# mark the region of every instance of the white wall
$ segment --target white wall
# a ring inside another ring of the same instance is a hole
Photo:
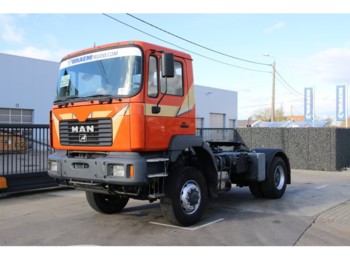
[[[7,108],[34,109],[33,122],[35,124],[49,124],[49,114],[54,98],[57,78],[58,76],[59,63],[5,54],[0,54],[0,90],[1,94],[0,99],[0,108]]]
[[[215,88],[197,85],[195,85],[196,116],[198,118],[204,118],[203,127],[206,128],[210,128],[210,113],[225,114],[225,128],[230,127],[229,122],[230,118],[236,120],[235,129],[237,125],[237,92],[235,91],[226,90]]]

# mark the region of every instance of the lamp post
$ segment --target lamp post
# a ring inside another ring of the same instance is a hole
[[[271,113],[271,122],[274,122],[275,114],[275,73],[276,61],[275,57],[272,56],[268,54],[264,54],[264,56],[271,57],[273,58],[273,62],[271,66],[272,66],[273,71],[272,86],[272,96]]]

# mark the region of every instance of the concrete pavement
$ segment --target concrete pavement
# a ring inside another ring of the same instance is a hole
[[[275,200],[256,199],[252,196],[247,188],[235,188],[217,198],[210,201],[201,222],[189,228],[174,227],[168,224],[162,216],[158,202],[152,203],[141,201],[132,200],[120,214],[112,215],[105,215],[97,213],[87,204],[84,192],[72,190],[66,190],[39,192],[32,194],[24,194],[0,199],[0,246],[66,246],[87,245],[110,246],[287,246],[350,246],[350,171],[330,172],[299,170],[292,170],[292,184],[288,186],[287,190],[283,198]]]

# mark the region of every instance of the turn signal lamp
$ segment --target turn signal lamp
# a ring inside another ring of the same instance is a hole
[[[0,177],[0,189],[5,189],[9,186],[7,186],[7,181],[5,177]]]

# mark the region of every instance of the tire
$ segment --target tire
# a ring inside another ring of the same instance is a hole
[[[254,182],[249,185],[249,189],[252,195],[256,198],[263,198],[264,196],[262,190],[261,182]]]
[[[160,204],[163,215],[171,224],[182,226],[189,226],[194,224],[200,220],[205,208],[207,200],[207,189],[205,180],[202,174],[198,169],[191,167],[183,167],[177,172],[171,173],[166,182],[166,196],[160,199]]]
[[[94,210],[100,213],[107,214],[112,214],[120,212],[126,205],[128,202],[129,198],[124,197],[117,195],[112,195],[97,193],[86,191],[86,197],[89,204]]]
[[[274,199],[281,198],[283,195],[286,189],[287,179],[287,169],[286,164],[282,158],[280,157],[275,157],[272,162],[269,169],[267,176],[267,178],[261,185],[261,190],[264,197]]]

